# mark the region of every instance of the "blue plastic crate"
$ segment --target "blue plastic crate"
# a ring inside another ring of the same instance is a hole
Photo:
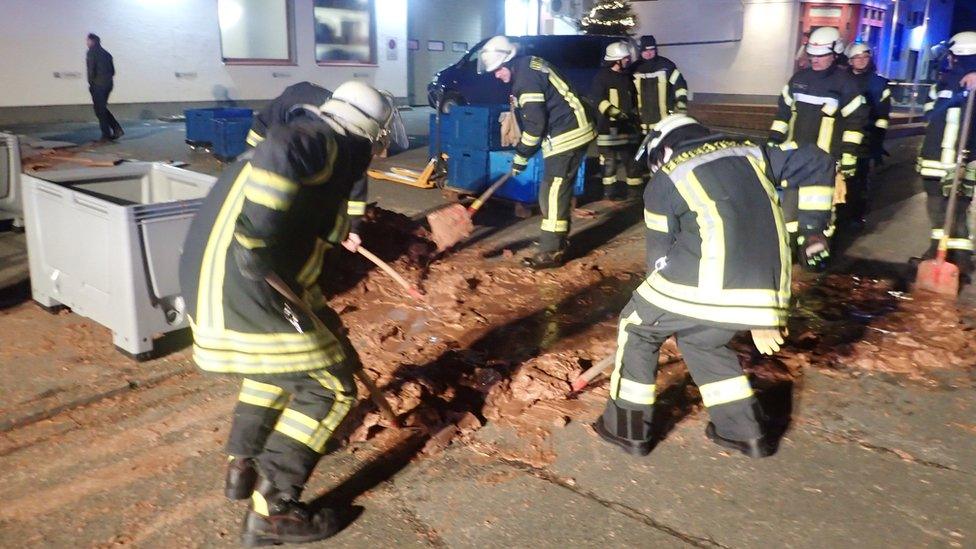
[[[539,190],[544,171],[544,161],[541,151],[529,159],[526,169],[517,176],[511,178],[501,187],[496,192],[496,196],[524,203],[537,203]],[[515,155],[514,151],[490,151],[489,156],[489,180],[493,181],[511,171],[512,161]],[[585,192],[586,157],[584,158],[579,168],[573,190],[574,196],[582,196]]]
[[[189,109],[184,111],[186,128],[186,141],[198,145],[211,145],[214,140],[214,130],[213,119],[240,118],[250,118],[254,115],[251,109],[237,108],[204,108],[202,109]]]
[[[471,105],[453,107],[449,116],[448,141],[454,146],[470,149],[487,150],[501,150],[501,127],[499,119],[501,114],[509,111],[509,107],[505,105]]]
[[[441,114],[441,141],[440,145],[442,152],[446,152],[450,144],[454,141],[451,136],[453,129],[450,118],[450,114]],[[429,157],[436,157],[437,149],[436,137],[437,129],[436,113],[429,114],[429,143],[428,147],[429,151]]]
[[[448,176],[447,187],[464,193],[475,194],[479,193],[489,185],[488,174],[489,151],[462,148],[453,146],[445,149],[448,159]]]
[[[235,158],[246,150],[246,137],[252,125],[252,117],[242,118],[215,118],[212,122],[214,129],[214,138],[212,144],[212,150],[214,155],[221,159],[230,160]]]

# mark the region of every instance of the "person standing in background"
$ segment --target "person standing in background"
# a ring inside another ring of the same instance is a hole
[[[112,55],[101,46],[100,37],[93,33],[89,33],[87,37],[88,50],[86,57],[88,83],[95,113],[99,121],[101,133],[100,143],[118,139],[124,135],[124,131],[107,106],[109,96],[113,88],[113,81],[115,73]]]

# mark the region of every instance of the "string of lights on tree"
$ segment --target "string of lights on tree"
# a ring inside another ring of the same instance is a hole
[[[612,0],[597,3],[588,14],[579,20],[578,27],[584,34],[627,35],[632,35],[638,24],[638,19],[631,6],[631,2],[627,0]]]

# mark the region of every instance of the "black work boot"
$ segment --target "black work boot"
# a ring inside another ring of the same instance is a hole
[[[619,447],[629,454],[639,456],[645,456],[649,454],[653,445],[651,434],[650,413],[638,410],[630,410],[619,407],[610,399],[603,414],[592,426],[598,435],[604,440]]]
[[[249,498],[253,491],[258,477],[258,473],[253,458],[245,457],[229,456],[229,458],[225,480],[225,496],[232,500],[241,500]]]
[[[540,251],[531,256],[523,258],[522,264],[535,270],[540,270],[559,267],[564,263],[565,249],[554,251]]]
[[[739,441],[725,438],[718,435],[715,427],[713,423],[709,422],[705,431],[706,436],[713,442],[723,447],[738,451],[751,458],[761,458],[773,455],[773,450],[765,437],[751,439]]]
[[[311,512],[303,503],[299,502],[295,490],[283,491],[276,489],[270,480],[262,478],[253,493],[251,505],[245,517],[241,543],[247,547],[251,547],[289,543],[303,543],[323,540],[336,534],[340,529],[340,524],[335,512],[330,509],[324,509],[316,513]]]
[[[643,200],[644,189],[643,185],[628,185],[626,191],[626,200]]]
[[[620,182],[619,181],[612,184],[604,184],[604,197],[606,200],[617,201],[623,201],[627,199],[627,194]]]

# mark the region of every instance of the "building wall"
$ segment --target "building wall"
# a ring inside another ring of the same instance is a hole
[[[427,86],[436,72],[459,60],[464,53],[453,51],[452,44],[456,42],[464,42],[471,48],[481,40],[502,32],[503,22],[503,11],[500,0],[409,0],[408,39],[418,40],[419,50],[409,52],[410,88],[411,94],[409,99],[412,104],[427,104]],[[443,41],[445,46],[443,51],[428,51],[428,41]]]
[[[91,31],[101,36],[104,47],[113,54],[117,73],[111,102],[148,104],[210,102],[217,100],[263,100],[275,97],[285,86],[307,79],[331,88],[350,78],[361,78],[402,97],[407,95],[406,25],[408,0],[376,0],[378,66],[318,66],[314,61],[313,0],[293,0],[296,66],[256,66],[226,65],[221,61],[216,0],[4,0],[0,5],[0,73],[3,79],[0,107],[83,105],[90,104],[85,73],[85,35]],[[392,53],[387,46],[390,38],[397,43]],[[68,73],[67,77],[56,78],[55,73]]]
[[[796,50],[799,3],[774,0],[712,0],[692,2],[685,0],[657,0],[632,3],[640,19],[639,35],[653,33],[661,46],[658,52],[674,61],[687,79],[691,93],[702,99],[744,100],[769,99],[777,96],[793,70],[793,56]]]

